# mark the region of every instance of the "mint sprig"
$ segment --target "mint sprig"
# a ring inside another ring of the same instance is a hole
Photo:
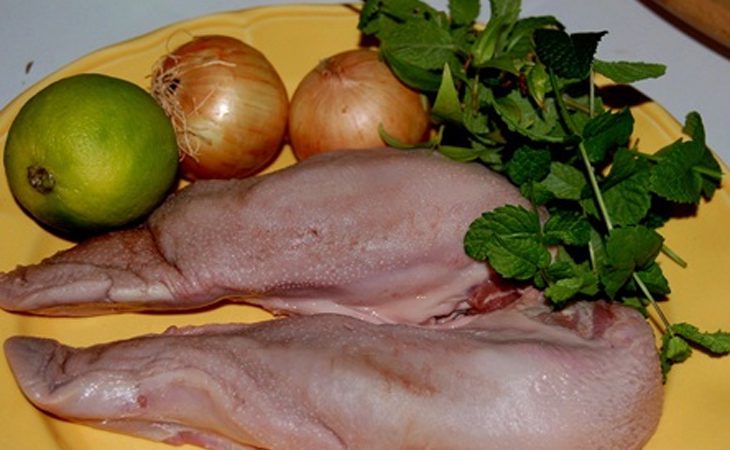
[[[599,42],[606,32],[568,34],[562,30],[541,28],[534,32],[535,50],[542,63],[553,71],[556,75],[568,79],[585,79],[589,74],[592,68],[593,58]]]
[[[722,356],[730,353],[730,333],[719,330],[715,332],[702,332],[696,326],[686,323],[677,323],[670,326],[670,331],[663,335],[660,352],[662,371],[665,377],[673,364],[680,363],[684,361],[691,356],[693,346],[701,349],[704,351],[716,356]]]
[[[685,264],[660,235],[661,226],[674,215],[674,206],[699,205],[701,198],[711,198],[722,177],[720,165],[707,147],[701,117],[695,111],[687,115],[683,130],[687,137],[646,154],[631,142],[635,122],[630,109],[608,110],[593,80],[596,73],[622,84],[663,75],[666,67],[656,63],[599,60],[595,57],[599,43],[608,37],[606,31],[569,34],[554,16],[519,18],[521,2],[512,0],[490,0],[490,18],[483,27],[475,23],[480,7],[479,0],[450,0],[447,12],[438,11],[419,0],[367,0],[360,15],[360,30],[380,41],[381,55],[403,82],[421,91],[431,103],[434,121],[439,125],[437,137],[425,144],[456,160],[480,162],[506,175],[532,204],[532,209],[506,205],[476,218],[463,239],[466,252],[475,259],[488,261],[502,276],[533,283],[558,307],[574,300],[613,299],[646,313],[651,306],[665,329],[660,357],[666,374],[673,364],[685,360],[693,346],[714,354],[728,353],[727,332],[705,333],[690,325],[671,323],[658,304],[671,290],[656,257],[662,252],[678,263]],[[540,207],[550,213],[546,221],[540,212]]]
[[[617,83],[624,84],[628,84],[649,78],[657,78],[663,75],[666,71],[666,66],[659,64],[621,61],[609,62],[598,59],[593,59],[593,68],[594,71]]]

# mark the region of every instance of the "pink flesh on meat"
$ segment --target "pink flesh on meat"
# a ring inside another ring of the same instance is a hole
[[[47,339],[16,337],[7,341],[4,350],[23,393],[39,408],[72,421],[175,444],[190,443],[212,449],[480,449],[638,449],[648,440],[657,425],[662,405],[662,384],[652,334],[642,317],[632,309],[600,302],[576,304],[561,312],[551,312],[540,302],[519,301],[503,309],[480,315],[463,327],[448,329],[395,324],[375,324],[339,315],[298,316],[250,325],[217,325],[169,330],[165,333],[76,350]]]
[[[506,204],[526,204],[516,189],[504,178],[479,165],[452,162],[430,151],[373,150],[369,151],[337,152],[317,157],[269,175],[242,180],[196,182],[167,200],[141,228],[116,232],[91,239],[32,266],[21,267],[0,276],[0,306],[6,310],[51,315],[87,315],[136,310],[179,310],[199,308],[225,299],[256,304],[275,312],[304,313],[341,313],[375,322],[432,323],[460,311],[489,308],[492,299],[500,305],[519,294],[518,288],[502,283],[485,264],[473,261],[464,254],[462,239],[470,222],[484,212]]]

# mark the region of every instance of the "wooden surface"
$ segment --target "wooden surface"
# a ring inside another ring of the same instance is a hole
[[[698,32],[712,39],[727,48],[730,48],[730,0],[650,0],[650,2],[662,8],[680,20],[693,28]]]

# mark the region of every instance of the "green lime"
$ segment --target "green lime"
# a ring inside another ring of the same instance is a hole
[[[129,224],[145,216],[164,199],[176,179],[178,156],[175,133],[171,122],[162,109],[146,91],[134,84],[120,79],[98,74],[81,74],[59,80],[40,91],[24,104],[9,129],[4,155],[4,165],[10,189],[21,206],[40,222],[60,232],[73,235],[95,233]]]

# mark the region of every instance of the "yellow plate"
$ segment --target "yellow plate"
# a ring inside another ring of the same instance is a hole
[[[357,13],[347,6],[288,6],[245,10],[209,16],[173,25],[99,51],[74,62],[27,90],[0,112],[0,147],[4,144],[9,125],[24,102],[42,87],[59,78],[82,72],[99,72],[127,79],[148,88],[150,69],[159,57],[194,35],[214,33],[237,37],[259,48],[280,72],[291,95],[300,79],[322,58],[357,45],[360,37],[356,29]],[[730,305],[724,280],[730,263],[730,242],[726,228],[730,221],[730,194],[726,185],[710,203],[701,205],[697,216],[675,221],[664,232],[670,246],[690,262],[684,270],[665,260],[662,265],[675,291],[663,308],[672,320],[691,322],[705,329],[730,328]],[[697,353],[686,363],[675,368],[666,387],[666,405],[659,429],[647,449],[727,449],[730,442],[730,381],[730,358],[715,359]],[[0,340],[18,334],[52,337],[73,345],[85,345],[152,332],[159,332],[171,325],[262,320],[271,316],[257,309],[243,306],[228,306],[204,313],[157,315],[131,314],[80,319],[42,318],[0,312]],[[67,423],[47,416],[35,409],[24,399],[3,359],[0,363],[0,415],[1,421],[0,448],[18,450],[166,449],[170,446]],[[7,271],[16,265],[33,263],[70,244],[45,232],[21,212],[3,182],[0,191],[0,270]],[[653,151],[680,136],[680,126],[664,109],[653,103],[645,103],[633,109],[642,150]],[[271,170],[294,162],[289,150],[285,150]]]

